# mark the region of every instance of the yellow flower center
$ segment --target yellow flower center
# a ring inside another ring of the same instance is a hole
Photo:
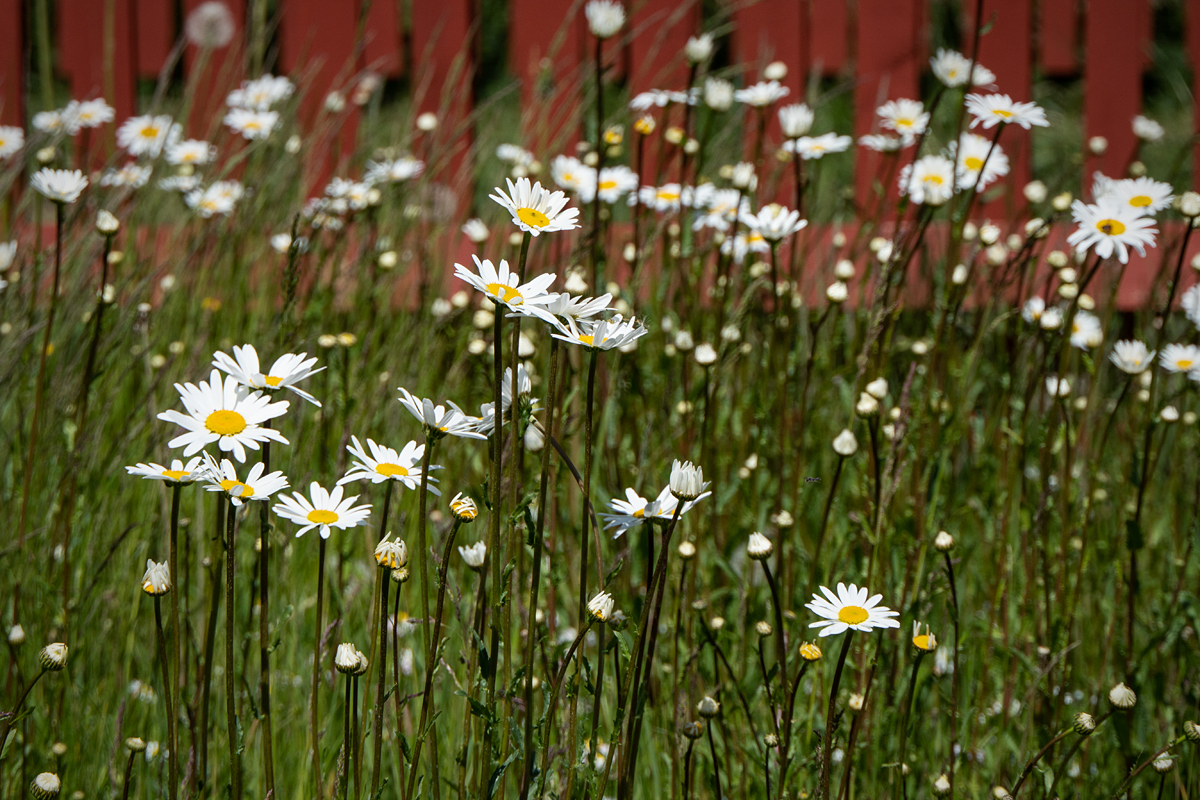
[[[174,481],[182,480],[188,473],[183,470],[178,470],[164,469],[161,474],[166,477]]]
[[[633,516],[640,519],[645,517],[645,512],[644,507],[643,509],[638,509],[633,512]]]
[[[589,334],[581,334],[578,339],[583,343],[587,345],[594,345],[594,336]]]
[[[968,157],[964,159],[964,166],[971,171],[979,171],[984,166],[982,159],[975,157]]]
[[[335,512],[321,509],[316,509],[308,513],[307,518],[308,521],[317,524],[326,525],[334,523],[338,520],[338,516]]]
[[[1194,362],[1191,358],[1183,358],[1178,360],[1177,360],[1176,364],[1179,369],[1189,369],[1193,366]]]
[[[140,135],[144,138],[149,139],[153,139],[157,137],[159,132],[158,128],[154,126],[147,126],[140,131]]]
[[[259,130],[261,127],[260,123],[255,119],[249,119],[244,124],[244,128],[249,131]]]
[[[223,491],[229,494],[233,494],[233,489],[240,487],[241,491],[237,495],[243,497],[252,497],[255,493],[253,487],[235,480],[226,479],[219,482],[219,484]]]
[[[908,128],[913,126],[915,122],[912,118],[900,118],[895,121],[897,128]]]
[[[993,112],[996,115],[1002,118],[1007,119],[1013,117],[1013,112],[1006,109],[994,109]]]
[[[866,609],[858,606],[852,606],[848,605],[840,609],[838,613],[838,620],[843,623],[850,625],[855,625],[860,624],[868,619],[869,615]]]
[[[680,193],[676,192],[660,191],[657,194],[658,199],[670,202],[675,201],[680,199]]]
[[[941,176],[932,174],[925,176],[924,181],[928,183],[933,183],[939,185],[943,185],[944,181]]]
[[[280,377],[273,376],[267,375],[269,376],[264,376],[264,381],[266,385],[273,388],[279,386],[283,379]]]
[[[599,184],[599,189],[602,190],[613,189],[617,187],[617,182],[613,180],[609,180],[607,181],[601,181]]]
[[[915,647],[921,650],[930,650],[930,638],[928,634],[923,634],[913,637],[912,641]]]
[[[410,473],[406,467],[393,463],[379,463],[376,467],[376,472],[381,475],[388,477],[399,476],[408,476]]]
[[[1129,202],[1131,206],[1142,208],[1150,206],[1153,201],[1148,195],[1139,195],[1130,198]]]
[[[1123,234],[1126,229],[1125,224],[1115,219],[1103,219],[1096,223],[1096,228],[1102,233],[1112,236],[1117,236]]]
[[[230,436],[238,434],[245,430],[246,426],[245,418],[236,411],[226,410],[213,411],[206,419],[205,426],[209,431],[221,436]]]
[[[550,224],[550,220],[543,212],[530,208],[519,208],[517,211],[517,216],[524,224],[539,228],[544,228]]]
[[[518,302],[524,298],[519,291],[514,287],[499,283],[490,283],[486,285],[487,291],[503,302],[507,303],[517,299]]]

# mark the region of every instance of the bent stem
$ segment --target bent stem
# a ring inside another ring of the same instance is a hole
[[[586,622],[572,643],[556,676],[551,690],[550,703],[547,713],[544,731],[547,740],[554,728],[554,721],[562,682],[578,648],[593,623],[592,617],[588,616]],[[541,772],[543,778],[539,794],[539,799],[544,792],[548,774],[550,748],[546,745],[543,749]],[[573,761],[574,755],[569,753],[568,757],[569,761]]]
[[[18,717],[25,701],[34,687],[47,670],[43,667],[26,687],[14,708],[12,714],[4,724],[0,734],[0,763],[3,760],[4,748],[12,728],[12,721]]]

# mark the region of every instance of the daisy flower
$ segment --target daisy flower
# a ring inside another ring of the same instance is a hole
[[[1167,344],[1159,356],[1160,365],[1170,373],[1180,373],[1189,372],[1200,365],[1200,347],[1189,344]]]
[[[47,199],[60,204],[74,203],[89,183],[80,170],[57,170],[43,167],[30,178],[30,185]]]
[[[939,48],[936,54],[930,61],[932,71],[939,81],[949,88],[955,88],[963,86],[968,82],[968,72],[971,72],[971,82],[973,86],[985,86],[994,84],[996,78],[993,72],[979,64],[975,64],[972,71],[970,60],[961,53],[956,51],[943,48]]]
[[[806,227],[808,221],[800,218],[799,210],[789,210],[781,205],[772,203],[761,208],[757,214],[751,214],[743,211],[740,215],[740,221],[751,231],[757,233],[768,242],[778,242]]]
[[[823,585],[819,587],[824,596],[814,593],[812,602],[806,604],[806,608],[823,618],[809,625],[810,628],[821,628],[820,637],[840,634],[849,630],[868,632],[875,628],[899,628],[899,622],[893,618],[900,614],[878,604],[883,595],[868,596],[868,590],[864,587],[860,588],[853,584],[847,586],[839,582],[836,595]]]
[[[1114,348],[1109,356],[1110,360],[1118,369],[1131,375],[1139,375],[1151,366],[1156,353],[1148,348],[1143,342],[1136,340],[1120,340],[1114,344]]]
[[[210,218],[217,215],[224,216],[231,214],[237,202],[244,195],[244,189],[238,181],[217,181],[208,187],[194,189],[185,196],[185,203],[204,218]]]
[[[216,156],[216,147],[205,141],[189,139],[167,146],[165,153],[165,160],[172,165],[191,165],[196,166],[210,163]]]
[[[660,187],[644,186],[638,190],[637,199],[643,205],[660,213],[665,213],[679,210],[683,204],[683,190],[679,183],[669,183]]]
[[[1130,206],[1120,205],[1111,198],[1103,197],[1095,204],[1086,204],[1080,200],[1075,200],[1071,207],[1074,221],[1079,224],[1079,228],[1068,236],[1068,243],[1075,247],[1077,252],[1085,252],[1093,247],[1098,257],[1109,258],[1115,255],[1122,264],[1127,263],[1129,258],[1128,248],[1132,247],[1144,256],[1146,246],[1154,247],[1157,231],[1152,218],[1143,217]]]
[[[224,124],[247,140],[257,140],[266,139],[278,124],[280,118],[278,112],[272,111],[255,111],[247,109],[234,108],[227,113],[223,120]]]
[[[7,159],[19,151],[24,145],[24,132],[21,128],[12,126],[0,126],[0,159]]]
[[[828,154],[843,152],[851,146],[854,140],[849,136],[840,136],[835,133],[829,133],[814,137],[806,136],[784,142],[783,150],[797,154],[804,160],[810,160],[819,159]]]
[[[528,314],[552,324],[554,320],[544,309],[544,304],[552,300],[554,296],[546,290],[557,277],[553,274],[542,274],[523,284],[516,273],[510,270],[506,260],[501,260],[498,268],[489,260],[472,255],[477,271],[473,271],[459,264],[455,264],[455,276],[471,285],[495,303],[515,312]]]
[[[648,332],[645,326],[637,323],[635,318],[625,320],[618,314],[607,320],[601,319],[593,322],[581,321],[578,326],[572,325],[568,330],[553,334],[554,338],[592,350],[607,350],[624,347],[637,340]]]
[[[601,201],[610,204],[615,204],[623,195],[637,191],[639,183],[637,174],[627,166],[619,165],[612,167],[605,167],[600,170],[598,184],[594,179],[590,182],[585,182],[579,191],[580,201],[586,205],[594,200],[597,190]]]
[[[403,156],[397,159],[374,162],[368,161],[365,179],[368,183],[400,183],[420,176],[424,170],[424,162],[410,156]]]
[[[1142,115],[1138,115],[1133,118],[1132,125],[1132,129],[1136,137],[1141,140],[1148,142],[1156,142],[1161,140],[1165,134],[1165,130],[1161,124]]]
[[[698,213],[693,223],[693,229],[710,228],[724,232],[728,230],[739,215],[749,213],[750,206],[749,199],[736,189],[714,189],[710,183],[697,189],[697,208],[703,209],[703,213]],[[705,191],[703,201],[701,203],[701,190],[708,186],[713,191]]]
[[[624,7],[615,0],[589,0],[584,9],[589,29],[597,38],[604,39],[610,38],[618,32],[624,24],[626,17]]]
[[[999,124],[1016,124],[1027,130],[1034,126],[1046,127],[1049,125],[1044,110],[1035,104],[1015,101],[1007,94],[993,94],[989,95],[971,94],[966,97],[967,110],[974,116],[970,128],[982,124],[985,129],[990,129]]]
[[[95,99],[86,101],[70,101],[62,112],[64,124],[68,132],[73,135],[84,129],[94,129],[111,122],[115,119],[115,110],[102,99]]]
[[[787,87],[782,85],[777,81],[763,81],[734,92],[734,100],[755,108],[763,108],[787,96],[791,90]]]
[[[625,492],[626,500],[615,499],[609,502],[614,513],[600,513],[599,518],[605,521],[604,530],[614,530],[613,538],[619,538],[628,530],[642,524],[647,520],[668,523],[673,516],[678,500],[672,495],[669,487],[664,487],[656,499],[652,501],[642,497],[633,489],[627,488]],[[706,498],[712,492],[705,492],[694,500],[685,502],[680,512],[680,516],[684,515],[700,501]]]
[[[248,500],[265,500],[288,486],[287,479],[280,470],[265,474],[265,465],[260,461],[251,467],[244,481],[238,478],[235,465],[229,459],[223,459],[218,463],[210,454],[204,453],[204,479],[206,491],[225,493],[235,507]]]
[[[514,225],[534,236],[542,232],[553,232],[577,228],[578,209],[565,207],[568,199],[562,191],[552,192],[543,188],[540,183],[532,183],[526,178],[519,178],[515,184],[510,179],[506,179],[508,194],[499,188],[489,197],[509,211]]]
[[[325,367],[313,368],[318,361],[316,357],[308,358],[306,353],[284,355],[275,360],[269,371],[263,373],[260,368],[259,357],[253,345],[247,344],[241,347],[233,346],[233,359],[222,351],[214,353],[213,366],[233,377],[243,386],[269,394],[280,390],[289,390],[319,408],[322,404],[308,393],[300,389],[296,384],[325,369]]]
[[[507,164],[515,166],[529,166],[535,159],[534,154],[530,151],[519,145],[511,143],[503,143],[497,146],[496,153],[497,158]]]
[[[964,132],[957,147],[953,142],[950,147],[950,153],[956,162],[956,185],[961,192],[975,188],[980,192],[996,180],[1008,174],[1009,170],[1009,159],[997,143],[994,147],[991,141],[974,133]]]
[[[245,462],[245,447],[258,451],[260,442],[275,441],[285,444],[290,443],[278,432],[261,424],[287,413],[288,401],[271,403],[269,398],[258,392],[247,394],[234,377],[228,376],[222,381],[220,373],[214,368],[208,382],[175,384],[185,408],[186,414],[173,409],[158,414],[159,419],[177,424],[187,430],[167,443],[170,448],[185,447],[184,457],[192,456],[209,444],[217,443],[221,451],[231,452],[239,462]]]
[[[181,129],[168,115],[153,115],[129,117],[117,130],[117,144],[134,156],[158,157],[164,147],[178,139]]]
[[[168,467],[153,462],[147,463],[139,463],[133,466],[126,466],[127,473],[146,479],[161,481],[171,484],[188,485],[204,478],[205,474],[205,467],[200,455],[189,459],[186,463],[178,459],[173,460]]]
[[[921,135],[926,130],[930,116],[920,101],[908,99],[890,100],[875,110],[883,128],[894,131],[900,135],[913,137]]]
[[[403,406],[423,425],[427,435],[436,439],[449,435],[465,438],[482,439],[488,438],[474,430],[480,420],[467,414],[451,401],[447,401],[445,406],[436,405],[428,398],[423,399],[412,395],[404,387],[399,387],[400,395],[399,399]]]
[[[1112,181],[1103,186],[1103,193],[1101,197],[1109,198],[1121,205],[1130,207],[1137,213],[1144,216],[1149,216],[1170,206],[1173,197],[1171,185],[1148,177]]]
[[[31,122],[34,129],[47,134],[56,134],[63,131],[65,126],[62,111],[60,110],[50,110],[40,112],[34,115]]]
[[[872,151],[884,153],[893,153],[912,145],[916,141],[910,137],[898,137],[881,134],[867,134],[859,137],[858,144]]]
[[[229,94],[226,103],[231,107],[262,111],[267,111],[276,103],[291,96],[296,86],[286,77],[278,77],[268,74],[249,81],[243,81],[240,87]]]
[[[1070,344],[1078,349],[1087,350],[1099,347],[1103,342],[1103,332],[1102,325],[1098,317],[1082,309],[1078,309],[1073,317],[1070,338]]]
[[[942,155],[926,155],[901,170],[898,184],[901,191],[906,192],[914,203],[935,206],[941,205],[948,201],[953,194],[954,184],[954,164]]]
[[[196,174],[184,176],[182,175],[175,175],[162,179],[158,183],[158,187],[165,191],[170,191],[179,192],[185,195],[199,188],[200,184],[200,179]]]
[[[337,482],[338,486],[361,480],[369,480],[373,485],[391,480],[399,482],[409,489],[414,491],[421,483],[421,464],[425,451],[425,445],[411,440],[398,452],[392,448],[380,445],[368,438],[367,443],[370,452],[363,448],[356,436],[352,436],[347,451],[357,459],[345,476]],[[441,493],[431,485],[429,491],[439,497]],[[431,464],[430,471],[442,468]],[[430,478],[429,484],[437,483],[436,479]]]
[[[557,186],[564,191],[578,193],[589,185],[593,187],[591,192],[594,197],[594,187],[596,176],[595,169],[584,164],[576,157],[564,155],[557,155],[551,164],[551,176]]]
[[[1195,284],[1186,291],[1181,298],[1181,305],[1188,319],[1200,329],[1200,284]]]
[[[321,538],[328,540],[332,526],[342,530],[363,525],[371,512],[371,505],[352,506],[358,496],[343,498],[344,488],[338,484],[330,493],[314,481],[310,485],[310,499],[297,492],[293,492],[292,496],[281,495],[275,509],[278,515],[301,526],[296,535],[297,538],[317,527]]]
[[[588,320],[609,309],[612,297],[609,293],[593,298],[573,296],[565,292],[554,296],[554,299],[546,303],[542,307],[562,323],[569,327],[582,320]]]
[[[632,98],[629,105],[632,110],[639,111],[644,111],[655,107],[662,108],[668,105],[671,101],[671,93],[666,90],[656,89],[652,89],[647,91],[639,93]]]
[[[722,253],[732,256],[735,263],[742,264],[748,252],[767,253],[771,247],[759,233],[752,231],[746,234],[739,233],[731,239],[727,237],[721,246]]]
[[[784,136],[789,139],[794,139],[806,135],[811,129],[814,119],[813,110],[803,103],[781,106],[778,111],[780,126]]]
[[[517,372],[517,383],[518,405],[520,412],[527,410],[531,411],[537,407],[537,399],[532,397],[532,381],[524,365],[518,363]],[[503,378],[501,382],[501,425],[507,420],[512,418],[509,411],[512,405],[512,387],[513,377],[511,368],[505,368]],[[481,416],[477,425],[477,430],[490,436],[495,426],[494,402],[481,404]]]
[[[139,165],[135,162],[131,162],[119,169],[111,168],[107,169],[101,178],[99,185],[109,187],[121,187],[140,188],[148,182],[152,173],[152,167]]]

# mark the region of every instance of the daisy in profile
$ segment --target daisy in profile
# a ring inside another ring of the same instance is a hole
[[[557,327],[565,329],[577,324],[582,321],[589,320],[608,310],[613,297],[609,293],[593,298],[578,296],[573,296],[567,292],[555,295],[553,299],[542,306],[546,312],[552,315],[558,323]]]
[[[0,126],[0,159],[7,159],[19,151],[24,146],[25,138],[23,129],[12,126]]]
[[[288,440],[278,432],[261,424],[287,413],[288,401],[271,403],[269,398],[258,392],[246,394],[235,378],[228,375],[223,382],[219,371],[213,369],[208,382],[175,384],[185,408],[185,414],[173,409],[158,414],[159,419],[179,425],[187,430],[167,444],[170,448],[185,447],[184,456],[189,458],[209,444],[217,443],[221,451],[230,452],[240,462],[245,462],[245,447],[258,451],[260,442],[273,441],[288,445]]]
[[[1085,252],[1092,248],[1100,258],[1116,257],[1123,264],[1128,262],[1130,247],[1136,249],[1140,255],[1144,255],[1146,246],[1154,247],[1157,231],[1152,218],[1144,217],[1130,206],[1120,204],[1110,197],[1103,197],[1095,204],[1088,204],[1076,199],[1071,207],[1074,221],[1080,226],[1068,236],[1068,243],[1075,247],[1077,252]]]
[[[916,140],[908,137],[900,137],[881,134],[868,134],[859,137],[858,141],[859,145],[873,151],[883,153],[895,153],[913,144]]]
[[[932,71],[939,81],[949,88],[957,88],[968,84],[968,73],[972,73],[970,83],[974,86],[988,86],[995,83],[996,77],[992,71],[976,63],[972,71],[970,60],[961,53],[941,47],[936,54],[930,61]]]
[[[879,605],[882,595],[868,596],[869,592],[865,587],[860,588],[853,584],[847,586],[839,582],[836,595],[823,585],[819,587],[824,597],[814,592],[812,601],[806,604],[807,608],[822,619],[809,624],[809,628],[820,628],[819,637],[841,634],[849,630],[868,632],[876,628],[899,628],[899,622],[895,619],[900,613]]]
[[[585,183],[581,188],[579,193],[580,201],[585,204],[590,204],[594,199],[597,192],[601,201],[608,204],[615,204],[625,195],[637,191],[639,184],[637,174],[627,166],[620,165],[611,167],[605,167],[600,170],[598,182]]]
[[[632,98],[629,105],[632,110],[639,111],[644,111],[654,108],[662,108],[667,106],[671,101],[671,93],[666,90],[656,89],[652,89],[647,91],[639,93]]]
[[[679,183],[669,183],[660,187],[642,186],[637,193],[637,199],[642,205],[661,213],[678,211],[683,204],[683,190]]]
[[[319,408],[322,404],[309,394],[295,384],[325,369],[325,367],[315,368],[317,357],[308,358],[306,353],[285,354],[276,359],[266,374],[261,370],[257,351],[250,343],[240,347],[234,345],[232,358],[222,351],[214,353],[213,366],[236,379],[242,386],[269,394],[277,391],[288,390]]]
[[[950,153],[956,162],[956,185],[961,192],[974,188],[981,191],[998,179],[1009,173],[1009,159],[997,143],[994,147],[991,141],[974,133],[964,132],[956,148],[953,142],[950,147]]]
[[[664,488],[653,501],[642,497],[634,490],[628,487],[625,492],[626,500],[615,499],[609,502],[614,513],[599,513],[600,519],[605,521],[604,530],[614,530],[613,538],[618,538],[628,530],[649,520],[668,524],[674,514],[678,501],[671,492],[669,486]],[[711,492],[705,491],[694,500],[686,501],[680,511],[680,516],[685,515],[699,502],[709,496]]]
[[[811,108],[804,103],[796,103],[780,107],[777,113],[783,135],[788,139],[794,139],[808,134],[811,129],[814,119],[814,114]]]
[[[787,96],[791,90],[787,87],[782,85],[777,81],[763,81],[735,91],[734,100],[749,106],[757,108],[763,108],[770,105]]]
[[[195,456],[186,462],[176,459],[172,461],[169,467],[154,463],[139,463],[133,466],[127,466],[126,469],[129,474],[149,480],[161,481],[169,484],[188,485],[204,478],[206,469],[203,460],[200,456]]]
[[[241,86],[228,95],[226,103],[232,108],[241,108],[260,111],[268,111],[274,104],[292,96],[296,86],[287,78],[267,74],[255,79],[242,82]]]
[[[268,138],[270,134],[279,122],[279,113],[274,111],[256,111],[247,109],[233,108],[225,115],[223,122],[233,131],[247,140],[259,140]]]
[[[427,436],[437,439],[449,435],[465,438],[482,439],[488,438],[475,430],[479,420],[467,414],[451,401],[447,401],[445,406],[435,405],[431,399],[415,397],[403,387],[399,387],[401,404],[423,425]]]
[[[765,206],[759,210],[757,214],[742,212],[740,216],[741,221],[749,230],[758,234],[767,242],[776,243],[801,230],[808,225],[807,220],[801,219],[799,211],[790,210],[778,204],[773,203]]]
[[[187,165],[198,166],[207,164],[214,160],[217,152],[215,146],[205,141],[189,139],[167,146],[165,153],[165,160],[172,165]]]
[[[564,155],[557,155],[551,163],[551,176],[557,186],[564,191],[579,194],[584,187],[594,187],[596,175],[594,168],[585,165],[576,157]],[[594,197],[594,188],[590,189],[593,197]]]
[[[369,480],[373,485],[393,480],[401,483],[410,490],[415,490],[421,483],[421,464],[425,451],[425,445],[410,440],[399,452],[367,438],[367,449],[363,447],[355,435],[346,450],[357,459],[345,476],[337,482],[338,487],[359,480]],[[440,492],[430,485],[430,492],[440,497]],[[430,471],[442,468],[431,464]],[[437,483],[436,479],[430,478],[429,484]]]
[[[783,146],[784,150],[795,154],[804,160],[818,160],[828,154],[843,152],[851,146],[854,140],[849,136],[841,136],[834,133],[829,133],[814,137],[807,136],[785,142]]]
[[[518,363],[517,372],[518,420],[537,408],[537,399],[532,396],[532,381],[524,365]],[[511,418],[510,409],[512,405],[512,386],[513,380],[511,368],[505,368],[501,386],[501,425]],[[477,430],[490,436],[495,426],[494,401],[480,405],[481,416],[477,424]]]
[[[1016,124],[1027,130],[1034,126],[1045,127],[1049,125],[1044,110],[1035,104],[1015,101],[1007,94],[993,94],[987,95],[971,94],[966,97],[966,107],[973,117],[971,128],[981,124],[986,130],[1001,124]]]
[[[552,192],[542,187],[540,183],[532,183],[526,178],[518,178],[515,185],[511,179],[506,179],[508,193],[499,188],[489,197],[509,211],[514,225],[535,237],[543,232],[570,230],[578,227],[578,209],[566,208],[567,196],[561,191]]]
[[[196,188],[186,194],[184,199],[186,204],[202,217],[207,219],[216,216],[229,216],[244,193],[244,189],[238,181],[218,181],[205,188]]]
[[[771,249],[766,240],[759,233],[752,231],[745,234],[740,233],[731,239],[727,237],[721,246],[721,252],[727,255],[732,255],[733,261],[739,264],[743,263],[746,256],[749,252],[762,253],[768,253]]]
[[[589,0],[584,9],[589,29],[593,35],[600,39],[610,38],[618,32],[624,24],[626,17],[624,7],[616,0]]]
[[[738,189],[715,189],[710,183],[697,188],[697,215],[693,222],[693,229],[709,228],[724,232],[728,231],[740,214],[749,214],[750,205],[749,199]],[[708,187],[711,191],[700,191]]]
[[[70,101],[63,111],[63,119],[67,132],[73,135],[84,129],[94,129],[115,120],[115,110],[102,99],[94,99],[86,101]]]
[[[88,184],[87,179],[80,170],[57,170],[43,167],[30,178],[30,186],[48,199],[59,204],[70,204],[76,201]]]
[[[152,173],[152,167],[139,165],[135,162],[130,162],[120,169],[112,168],[107,169],[101,178],[99,185],[109,187],[119,187],[140,188],[148,182]]]
[[[1200,347],[1189,344],[1167,344],[1159,356],[1159,361],[1162,368],[1171,373],[1187,373],[1200,366]]]
[[[880,120],[881,127],[896,132],[902,136],[917,137],[926,131],[930,116],[920,101],[908,99],[890,100],[876,109],[876,113]]]
[[[281,495],[275,509],[278,515],[301,526],[296,535],[297,539],[316,527],[322,539],[329,539],[332,527],[342,530],[363,525],[369,516],[371,505],[353,506],[358,496],[343,497],[344,489],[339,484],[330,493],[314,481],[310,485],[310,499],[295,491],[291,496]]]
[[[162,191],[177,192],[185,195],[199,188],[200,184],[200,177],[194,174],[192,175],[175,175],[162,179],[158,182],[158,186]]]
[[[63,117],[62,110],[49,110],[36,113],[31,120],[31,124],[35,130],[52,135],[60,133],[65,130],[65,123]]]
[[[1165,130],[1161,124],[1156,121],[1142,115],[1138,115],[1133,118],[1132,125],[1132,129],[1136,137],[1141,140],[1147,142],[1156,142],[1161,140],[1165,134]]]
[[[212,492],[221,492],[227,495],[234,506],[240,506],[244,502],[250,500],[265,500],[288,486],[287,479],[280,470],[265,474],[265,465],[260,461],[251,467],[244,480],[239,480],[235,465],[229,459],[223,459],[218,463],[210,454],[204,453],[204,473],[202,479],[206,483],[205,490]]]
[[[542,274],[523,284],[516,272],[510,270],[506,260],[501,260],[497,268],[489,259],[482,260],[472,255],[477,271],[472,271],[460,264],[455,264],[455,276],[479,290],[493,302],[510,310],[536,317],[553,324],[554,321],[544,309],[544,305],[555,297],[546,290],[555,280],[555,274]]]
[[[1148,177],[1112,181],[1103,187],[1102,197],[1108,198],[1123,206],[1127,206],[1143,216],[1148,216],[1169,207],[1174,198],[1171,185]]]
[[[947,202],[953,194],[954,186],[954,164],[944,156],[931,154],[922,157],[913,164],[905,166],[901,171],[898,184],[901,191],[906,192],[913,203],[938,206]]]
[[[424,162],[410,156],[403,156],[394,160],[387,160],[379,162],[368,161],[365,179],[368,183],[401,183],[420,176],[424,170]]]
[[[1139,340],[1120,340],[1115,343],[1109,357],[1111,362],[1120,370],[1130,375],[1139,375],[1152,365],[1156,353]]]
[[[1072,319],[1072,324],[1070,336],[1070,344],[1078,349],[1087,350],[1099,347],[1103,342],[1103,330],[1101,322],[1097,316],[1079,308]]]
[[[117,130],[117,144],[131,155],[138,156],[158,157],[165,147],[179,138],[181,127],[173,121],[171,117],[166,115],[154,116],[153,115],[129,117]]]
[[[554,338],[592,350],[608,350],[627,346],[647,333],[646,327],[637,323],[636,318],[625,320],[618,314],[609,319],[601,319],[593,321],[580,321],[577,326],[571,326],[568,330],[554,333]]]

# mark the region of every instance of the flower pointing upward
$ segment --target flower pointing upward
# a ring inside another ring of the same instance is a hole
[[[570,230],[577,227],[578,209],[566,208],[568,200],[566,194],[560,191],[552,192],[542,187],[540,182],[531,183],[527,178],[519,178],[515,184],[511,179],[506,179],[508,193],[497,187],[489,197],[509,211],[514,225],[535,237],[543,232]]]
[[[883,595],[868,596],[868,589],[852,584],[848,587],[839,581],[836,595],[824,586],[819,587],[824,596],[814,593],[812,601],[805,607],[822,618],[810,624],[809,628],[821,628],[820,637],[835,635],[851,630],[867,632],[875,628],[899,628],[899,622],[893,618],[900,613],[878,605]]]

